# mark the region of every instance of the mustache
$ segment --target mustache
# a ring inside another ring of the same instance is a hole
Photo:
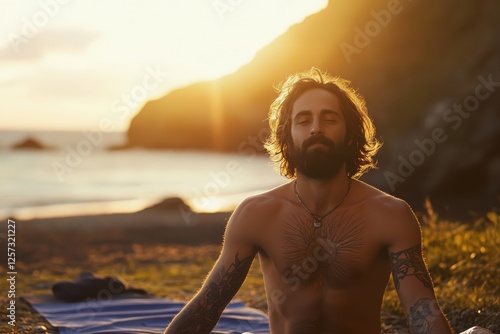
[[[312,145],[317,144],[323,144],[331,148],[335,148],[335,143],[322,135],[318,135],[307,138],[302,144],[303,151],[304,150],[305,150]]]

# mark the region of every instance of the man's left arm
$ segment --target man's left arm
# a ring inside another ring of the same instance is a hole
[[[454,333],[446,317],[442,311],[436,299],[433,284],[422,254],[421,230],[418,221],[409,206],[402,201],[395,210],[393,217],[398,217],[395,221],[394,238],[389,247],[389,256],[392,274],[395,287],[407,317],[408,326],[411,334],[447,334]]]

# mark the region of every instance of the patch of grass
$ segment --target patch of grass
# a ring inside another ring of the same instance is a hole
[[[464,330],[472,325],[476,325],[488,328],[496,333],[500,332],[500,258],[498,254],[499,244],[500,215],[494,212],[489,212],[486,216],[468,224],[443,220],[429,208],[429,214],[424,217],[423,237],[424,241],[424,249],[429,269],[433,276],[437,295],[442,307],[458,331]]]
[[[500,259],[498,255],[499,241],[500,215],[492,211],[483,217],[471,223],[443,220],[433,210],[429,202],[427,204],[427,212],[421,216],[424,255],[435,286],[436,295],[444,312],[457,332],[465,330],[475,325],[487,328],[496,333],[500,333]],[[404,314],[399,302],[392,280],[386,290],[382,314],[382,318],[387,317],[391,319],[396,316],[394,324],[398,326],[404,325]]]
[[[54,237],[54,232],[32,232],[26,230],[18,236],[16,296],[32,294],[51,294],[50,288],[53,283],[63,280],[74,280],[81,271],[90,271],[103,276],[117,276],[129,286],[145,289],[151,294],[180,300],[189,300],[200,286],[219,254],[220,245],[173,245],[147,242],[147,235],[142,235],[140,240],[130,236],[125,239],[123,233],[111,234],[107,241],[95,241],[91,232],[87,235],[80,234],[76,237],[70,233]],[[425,257],[435,285],[438,298],[451,323],[458,332],[475,325],[488,328],[495,333],[500,333],[499,283],[500,257],[498,258],[500,215],[493,212],[473,222],[457,222],[441,219],[429,206],[427,211],[421,218]],[[0,295],[0,333],[58,333],[44,319],[17,298],[17,327],[13,328],[5,323],[6,315],[7,295]],[[407,333],[405,318],[391,280],[386,290],[381,317],[385,333]],[[267,307],[263,282],[257,259],[253,265],[245,282],[236,297],[249,305],[265,311]],[[51,244],[48,248],[44,234],[51,235]],[[0,287],[5,292],[5,284],[2,280]],[[157,230],[146,233],[157,234]]]

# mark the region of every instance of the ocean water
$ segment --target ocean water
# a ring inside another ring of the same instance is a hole
[[[0,131],[0,217],[11,216],[22,219],[71,215],[137,211],[168,197],[182,197],[195,211],[208,212],[233,209],[243,198],[282,184],[288,181],[274,171],[268,157],[254,154],[240,155],[193,151],[147,150],[128,150],[110,151],[106,149],[110,145],[124,143],[124,133],[107,134],[103,136],[74,132],[57,133],[47,132]],[[42,151],[12,150],[10,146],[28,136],[34,137],[54,149]]]

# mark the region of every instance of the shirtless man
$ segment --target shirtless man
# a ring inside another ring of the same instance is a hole
[[[422,256],[421,232],[419,224],[410,207],[403,201],[361,182],[357,178],[374,165],[373,157],[380,146],[363,100],[345,81],[314,70],[293,75],[281,86],[280,94],[271,106],[269,115],[271,134],[266,147],[282,174],[293,181],[262,194],[248,198],[239,205],[228,222],[221,254],[200,290],[172,321],[166,330],[165,334],[196,333],[210,333],[224,309],[243,283],[254,258],[258,254],[266,288],[271,334],[329,333],[356,334],[377,334],[381,332],[380,313],[382,298],[391,273],[401,302],[405,311],[411,333],[452,333],[449,323],[437,303],[431,279]]]

